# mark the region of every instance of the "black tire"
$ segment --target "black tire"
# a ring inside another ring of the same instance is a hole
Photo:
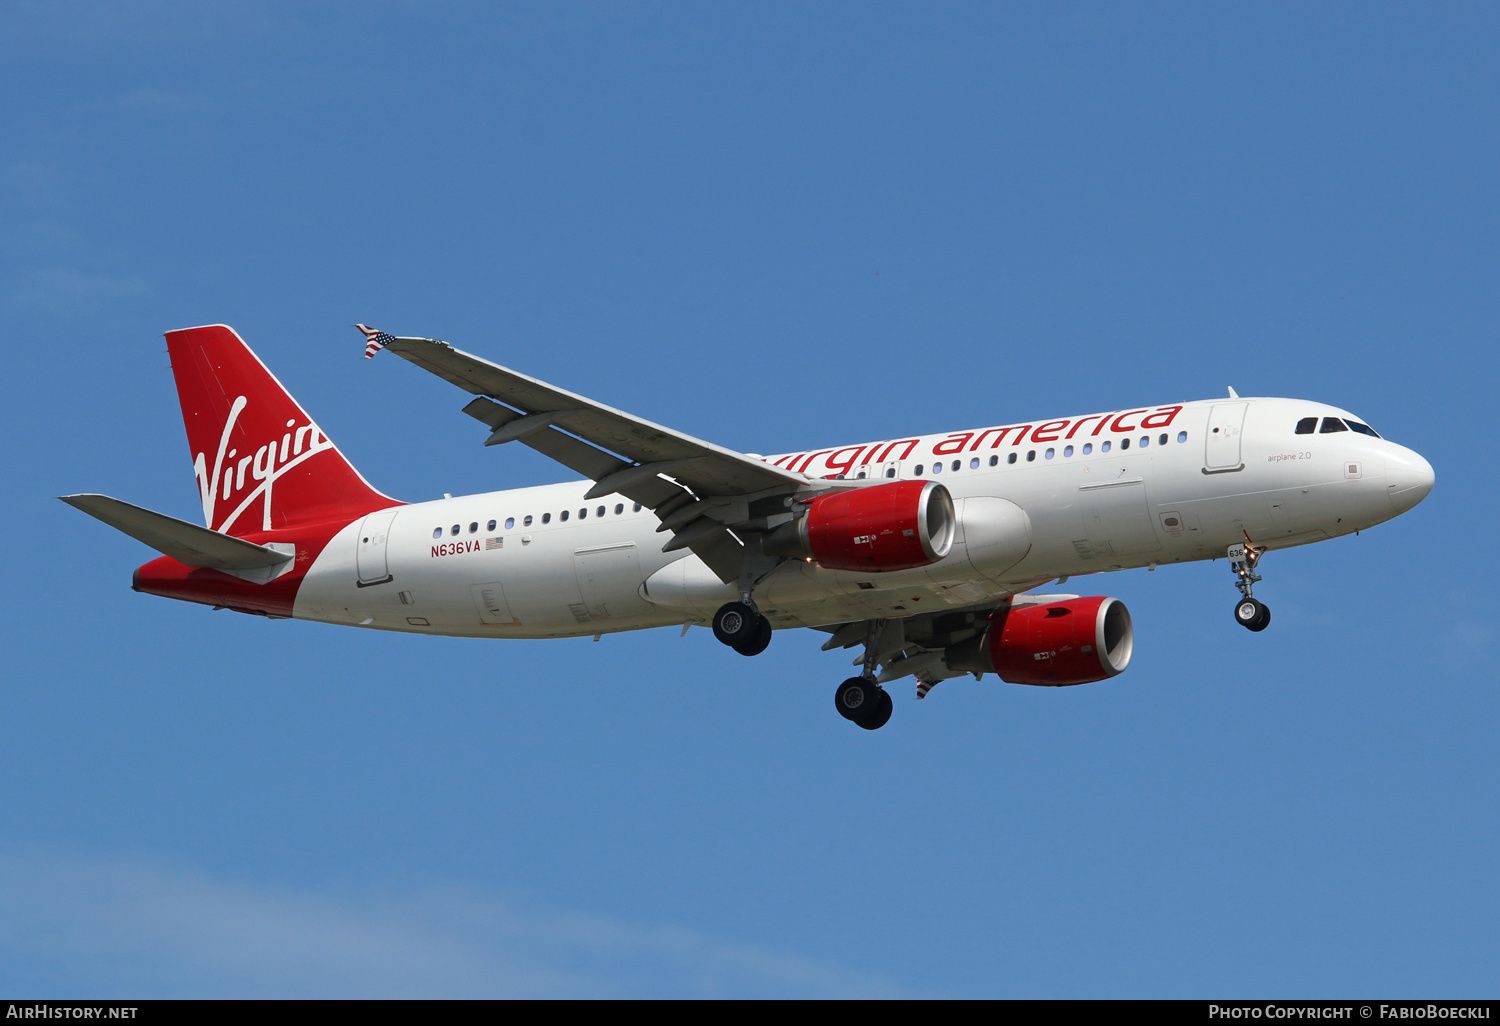
[[[772,640],[773,630],[767,619],[761,615],[758,619],[758,629],[752,640],[746,643],[734,646],[734,650],[740,654],[748,657],[755,656],[766,650]]]
[[[1254,623],[1247,625],[1249,630],[1253,632],[1259,632],[1265,630],[1271,620],[1271,614],[1268,606],[1261,604],[1260,616]]]
[[[889,720],[893,711],[893,701],[889,693],[882,689],[877,688],[877,701],[869,716],[855,721],[857,725],[867,730],[875,730],[885,725]]]
[[[1269,622],[1269,615],[1262,603],[1252,598],[1245,598],[1236,604],[1234,614],[1236,622],[1250,630],[1257,631],[1264,629],[1264,625]]]
[[[869,717],[878,710],[879,702],[877,695],[884,692],[870,679],[863,677],[852,677],[844,681],[835,692],[835,706],[840,715],[853,722],[859,723],[861,719]]]
[[[758,613],[747,605],[737,602],[730,602],[721,607],[714,616],[712,626],[715,637],[726,646],[736,647],[750,643],[756,638],[761,618]]]

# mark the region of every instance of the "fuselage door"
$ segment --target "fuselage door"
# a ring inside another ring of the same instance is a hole
[[[1078,490],[1084,529],[1095,557],[1138,555],[1155,551],[1160,548],[1150,515],[1143,478],[1132,478],[1083,486]],[[1085,556],[1084,550],[1079,548],[1079,556]]]
[[[358,577],[358,586],[363,587],[385,583],[393,579],[388,569],[387,544],[391,526],[400,509],[390,509],[372,513],[366,516],[360,527],[358,535],[356,562]]]
[[[646,603],[638,594],[643,578],[635,543],[629,542],[575,550],[574,567],[579,591],[584,601],[587,619],[596,621],[628,616],[639,611]]]
[[[1238,470],[1242,467],[1241,442],[1244,418],[1248,404],[1243,402],[1215,404],[1211,409],[1206,434],[1205,469],[1214,472]]]

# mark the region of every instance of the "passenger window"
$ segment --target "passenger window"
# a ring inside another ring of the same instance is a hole
[[[506,519],[505,524],[506,529],[514,529],[515,520],[512,516]],[[527,523],[530,524],[530,518],[527,518]]]
[[[1186,431],[1181,431],[1178,433],[1177,440],[1180,443],[1185,443],[1188,436]]]
[[[998,455],[991,455],[989,459],[989,466],[993,467],[998,466],[999,460]]]
[[[477,533],[478,529],[478,522],[472,522],[469,526],[469,533]]]
[[[1036,455],[1036,450],[1029,450],[1027,454],[1026,459],[1029,463],[1035,461]]]
[[[1149,446],[1150,442],[1149,436],[1142,436],[1139,441],[1139,447],[1143,448]]]
[[[532,525],[533,521],[533,517],[530,515],[526,515],[523,520],[523,525],[528,527]]]
[[[581,508],[578,512],[579,519],[586,519],[588,512],[587,508]]]
[[[549,524],[551,520],[552,514],[550,513],[543,513],[541,520],[542,524]],[[563,514],[563,519],[566,519],[566,513]]]
[[[1017,461],[1017,453],[1013,452],[1008,454],[1007,461],[1008,464],[1015,464]]]
[[[885,476],[888,478],[894,478],[896,475],[896,468],[892,467],[886,470]]]
[[[606,514],[607,510],[605,506],[602,505],[596,508],[596,516],[602,517]]]
[[[614,510],[615,515],[620,515],[624,512],[624,507],[623,503],[619,503],[621,504],[617,504]]]
[[[951,465],[951,470],[956,471],[961,470],[961,460],[954,460]]]
[[[1299,420],[1296,425],[1295,430],[1295,434],[1311,434],[1316,430],[1318,419],[1317,417],[1307,417]]]
[[[1054,448],[1048,448],[1045,452],[1045,459],[1049,460],[1054,458],[1055,452]]]
[[[497,525],[497,521],[492,519],[488,521],[486,531],[492,532],[496,530]]]
[[[642,504],[638,502],[633,504],[633,512],[640,512],[642,508]]]
[[[856,475],[856,479],[864,479],[866,476],[866,472],[861,471]]]
[[[976,457],[970,459],[970,469],[975,469],[979,468],[980,464],[980,459]]]
[[[917,464],[914,469],[914,476],[919,477],[923,476],[924,468],[924,464]]]
[[[1101,453],[1105,452],[1109,452],[1111,448],[1111,441],[1105,441],[1101,444],[1100,449]]]
[[[1064,452],[1064,457],[1071,457],[1074,453],[1074,447],[1070,445],[1065,447]]]
[[[1130,438],[1124,438],[1120,440],[1120,448],[1123,450],[1128,449],[1130,445]]]
[[[438,527],[434,529],[433,536],[435,539],[443,537],[443,528]]]
[[[1380,437],[1374,430],[1367,425],[1350,419],[1345,419],[1345,423],[1355,432],[1378,438]]]
[[[935,462],[932,467],[932,473],[935,475],[939,474],[943,471],[943,466],[941,462]]]
[[[461,530],[461,525],[457,524],[453,524],[451,528],[451,534],[455,536],[459,535]]]
[[[1340,419],[1332,417],[1323,418],[1321,427],[1319,433],[1331,433],[1344,432],[1348,430]]]
[[[1092,453],[1093,449],[1092,443],[1086,443],[1083,447],[1082,452],[1084,455],[1088,455]]]

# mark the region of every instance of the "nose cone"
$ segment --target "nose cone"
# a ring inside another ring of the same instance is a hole
[[[1386,456],[1385,475],[1389,499],[1397,513],[1403,513],[1416,505],[1428,495],[1434,485],[1435,477],[1432,467],[1422,456],[1409,449],[1400,448]]]

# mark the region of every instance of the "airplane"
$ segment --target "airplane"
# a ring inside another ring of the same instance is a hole
[[[1226,557],[1240,595],[1232,615],[1251,632],[1267,628],[1271,610],[1252,593],[1264,553],[1366,530],[1416,506],[1435,485],[1431,464],[1343,409],[1299,399],[1226,397],[768,455],[737,452],[625,413],[429,338],[392,336],[360,324],[369,358],[386,349],[474,396],[462,410],[485,427],[485,446],[519,442],[555,460],[584,479],[408,504],[372,487],[230,326],[213,324],[166,333],[206,527],[97,494],[62,496],[66,502],[162,553],[133,573],[134,591],[248,613],[415,634],[516,639],[578,637],[642,629],[709,624],[717,640],[744,657],[763,653],[777,630],[808,627],[827,634],[824,651],[861,647],[857,672],[834,690],[838,714],[868,731],[886,725],[894,704],[883,684],[913,676],[919,699],[943,679],[990,674],[1015,685],[1066,686],[1102,681],[1127,670],[1135,642],[1130,612],[1118,598],[1034,591],[1096,573]]]

